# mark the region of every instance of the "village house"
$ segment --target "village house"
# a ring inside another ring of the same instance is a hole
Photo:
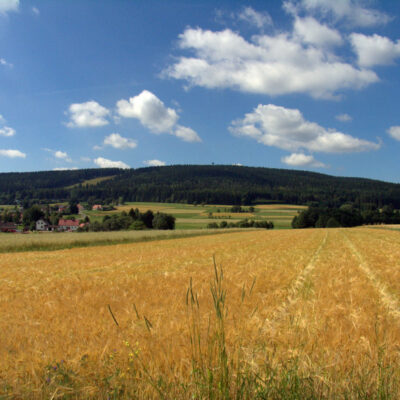
[[[78,211],[79,215],[80,214],[84,211],[84,207],[80,204],[77,205]]]
[[[48,222],[43,219],[38,219],[40,220],[36,221],[36,230],[39,231],[47,231],[52,230],[52,228]]]
[[[103,209],[102,205],[96,204],[98,205],[93,205],[92,210],[102,210]]]
[[[67,206],[65,205],[59,205],[58,210],[59,213],[63,213],[67,212]]]
[[[17,232],[18,226],[14,223],[10,222],[6,222],[4,223],[0,222],[0,232],[6,232],[13,233]]]
[[[79,225],[79,221],[71,220],[60,219],[58,223],[58,230],[61,231],[75,231],[78,229]]]

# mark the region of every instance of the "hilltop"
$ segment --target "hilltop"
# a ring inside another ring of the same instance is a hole
[[[25,201],[48,202],[68,201],[73,198],[83,202],[92,198],[102,201],[122,199],[126,201],[173,202],[221,204],[248,204],[271,203],[307,204],[314,203],[335,206],[350,202],[356,205],[367,204],[378,206],[389,204],[400,209],[400,184],[362,178],[339,177],[306,171],[225,165],[172,165],[174,166],[152,167],[125,170],[119,169],[89,169],[62,171],[49,171],[0,174],[0,204],[12,204]]]

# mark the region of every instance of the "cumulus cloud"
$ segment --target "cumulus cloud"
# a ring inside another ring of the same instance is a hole
[[[264,26],[268,26],[273,24],[272,18],[270,16],[267,12],[258,12],[253,9],[253,8],[248,6],[243,9],[238,15],[238,19],[245,21],[251,25],[255,26],[259,29],[263,28]]]
[[[184,126],[177,125],[173,133],[174,135],[183,140],[189,142],[201,142],[201,140],[197,133],[192,129]]]
[[[293,153],[292,155],[286,156],[281,159],[282,162],[288,165],[296,167],[307,167],[322,168],[326,168],[325,164],[314,159],[315,158],[311,155],[306,155],[302,153]]]
[[[0,128],[0,136],[10,137],[15,135],[16,132],[15,131],[13,128],[6,126]]]
[[[265,145],[276,147],[293,152],[301,150],[306,150],[318,152],[337,153],[343,153],[358,152],[372,150],[376,150],[380,147],[380,143],[375,143],[361,139],[333,130],[324,128],[316,123],[305,120],[301,112],[297,109],[291,109],[271,104],[267,105],[258,105],[253,112],[246,114],[244,118],[232,122],[229,129],[233,134],[252,138]]]
[[[294,34],[296,35],[305,43],[314,44],[320,47],[327,46],[341,45],[343,41],[341,36],[339,32],[327,26],[320,23],[315,19],[311,17],[301,18],[296,16],[294,24]]]
[[[65,152],[58,150],[54,152],[54,154],[55,158],[62,159],[62,160],[71,161],[71,160],[66,152]]]
[[[147,160],[142,163],[148,166],[164,166],[167,164],[163,161],[157,160],[158,159],[155,159],[151,160]]]
[[[350,64],[342,61],[325,46],[321,44],[340,44],[340,34],[311,19],[298,19],[297,33],[281,33],[273,36],[267,35],[253,36],[250,42],[238,34],[228,29],[218,32],[208,30],[187,28],[179,37],[179,45],[181,49],[191,51],[195,55],[188,57],[179,57],[176,62],[163,72],[166,76],[187,81],[190,86],[199,86],[209,88],[231,88],[244,92],[278,95],[293,93],[306,93],[316,98],[329,98],[336,95],[337,91],[344,89],[360,89],[380,80],[374,71],[362,68],[357,68]],[[318,41],[318,31],[321,36]]]
[[[26,154],[18,150],[10,149],[0,149],[0,156],[11,158],[26,158]]]
[[[387,132],[388,132],[391,137],[395,139],[400,141],[400,126],[393,126],[389,128]]]
[[[162,133],[171,131],[179,118],[175,110],[165,107],[164,103],[156,96],[152,93],[146,90],[144,90],[138,95],[129,99],[129,101],[123,99],[117,102],[117,111],[120,116],[127,118],[137,118],[146,127],[154,133]]]
[[[393,64],[396,58],[400,57],[400,40],[394,42],[388,38],[376,34],[369,36],[357,33],[352,33],[350,36],[350,41],[355,52],[358,58],[358,64],[363,67],[370,67],[376,65],[388,65]]]
[[[343,114],[336,115],[336,119],[342,122],[348,122],[352,121],[352,117],[348,114],[347,113],[343,113]]]
[[[106,146],[111,146],[117,149],[124,149],[133,148],[137,147],[137,143],[133,140],[128,138],[122,137],[120,134],[116,133],[109,134],[111,135],[105,137],[103,144]]]
[[[286,7],[291,6],[304,9],[308,12],[315,13],[324,17],[330,17],[337,21],[343,20],[348,24],[353,26],[366,27],[382,24],[384,24],[391,20],[390,16],[378,10],[365,7],[363,4],[366,1],[356,0],[301,0],[297,1],[286,1]]]
[[[40,14],[40,10],[36,7],[34,7],[36,6],[32,7],[32,12],[37,16],[41,15]]]
[[[1,0],[0,3],[0,14],[6,15],[8,12],[17,12],[19,9],[19,0]]]
[[[157,134],[166,133],[174,135],[183,140],[190,142],[198,142],[202,140],[192,128],[183,127],[177,124],[179,117],[177,113],[174,109],[166,107],[162,101],[150,91],[144,90],[138,95],[127,100],[123,99],[117,102],[117,112],[121,117],[130,118],[135,118],[139,120],[143,126],[147,128],[152,132]]]
[[[101,168],[115,168],[128,169],[131,167],[125,163],[121,161],[114,161],[101,157],[97,157],[99,158],[94,159],[94,163]]]
[[[72,162],[71,158],[68,156],[67,152],[66,152],[59,150],[54,150],[46,148],[42,149],[50,153],[56,158],[60,160],[63,160],[68,162]]]
[[[71,128],[84,127],[98,127],[103,126],[108,124],[109,122],[106,118],[109,116],[110,112],[108,109],[102,106],[94,100],[88,102],[71,104],[66,114],[70,117],[70,121],[66,125]]]

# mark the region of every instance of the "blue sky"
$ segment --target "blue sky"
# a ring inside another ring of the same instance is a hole
[[[399,154],[400,148],[400,2],[396,0],[381,1],[365,0],[207,1],[74,0],[66,1],[42,0],[0,0],[0,172],[107,167],[137,168],[149,165],[192,164],[229,164],[310,170],[341,176],[358,176],[400,182]]]

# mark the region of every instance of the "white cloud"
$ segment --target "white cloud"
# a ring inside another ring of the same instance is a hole
[[[121,100],[117,102],[117,113],[123,117],[130,118],[137,118],[146,127],[154,133],[159,133],[170,132],[179,118],[175,110],[165,107],[164,103],[156,96],[152,93],[146,90],[144,90],[138,95],[129,99],[129,101],[125,100]]]
[[[19,8],[19,0],[0,0],[0,14],[2,14],[4,15],[9,12],[17,12]]]
[[[137,147],[137,143],[133,140],[128,138],[125,138],[121,136],[117,133],[113,133],[108,136],[105,137],[104,141],[104,145],[108,145],[113,147],[117,149],[124,149],[133,148]]]
[[[18,150],[9,149],[5,150],[6,149],[0,149],[0,156],[2,156],[10,158],[26,158],[26,154]]]
[[[81,159],[80,160],[84,162],[89,162],[92,160],[90,159],[92,158],[83,156],[79,158]]]
[[[114,161],[101,157],[97,157],[99,158],[94,159],[94,163],[101,168],[115,168],[128,169],[131,167],[125,163],[121,161]]]
[[[267,12],[258,12],[253,9],[253,8],[248,6],[243,9],[238,15],[239,19],[247,22],[252,25],[253,25],[259,29],[263,28],[264,26],[268,26],[273,24],[272,18],[270,16]]]
[[[72,170],[76,170],[79,168],[75,167],[56,167],[58,168],[53,168],[53,171],[61,171]]]
[[[400,57],[400,39],[395,42],[391,41],[390,39],[376,34],[369,36],[357,33],[352,33],[350,36],[350,41],[358,58],[358,64],[363,67],[370,67],[376,65],[389,65],[394,63],[395,58]]]
[[[288,165],[296,167],[307,167],[322,168],[326,168],[325,164],[314,159],[315,158],[311,155],[306,155],[302,153],[293,153],[292,155],[286,156],[281,159],[282,162]]]
[[[246,114],[244,118],[232,122],[229,129],[233,134],[252,138],[265,145],[272,146],[294,152],[301,150],[306,150],[318,152],[337,153],[343,153],[358,152],[378,149],[381,143],[375,143],[361,139],[333,130],[324,128],[316,123],[307,121],[298,109],[290,109],[270,104],[267,105],[260,105],[251,113]]]
[[[174,109],[166,107],[160,99],[152,93],[146,90],[144,90],[138,95],[127,100],[122,99],[117,102],[117,111],[120,116],[127,118],[135,118],[139,120],[143,126],[147,128],[152,132],[157,134],[164,133],[172,134],[185,141],[192,142],[202,141],[195,131],[190,128],[184,127],[177,124],[179,117],[177,113]]]
[[[67,161],[71,161],[71,160],[66,152],[65,152],[58,150],[54,152],[54,156],[59,159],[62,159]]]
[[[301,18],[296,16],[294,24],[294,34],[296,35],[305,43],[313,44],[320,47],[327,46],[339,45],[343,43],[340,33],[336,30],[332,29],[325,25],[320,24],[318,21],[311,17]]]
[[[163,161],[157,160],[158,159],[155,159],[151,160],[147,160],[142,163],[148,166],[164,166],[167,164]]]
[[[35,15],[39,16],[40,15],[40,11],[37,7],[33,6],[35,7],[32,7],[32,11]]]
[[[8,62],[8,61],[3,58],[0,58],[0,65],[6,66],[10,68],[14,67],[12,66],[14,65]]]
[[[290,4],[298,6],[304,9],[308,12],[314,12],[319,14],[324,17],[332,16],[335,21],[343,20],[347,23],[353,26],[368,27],[381,24],[385,24],[392,19],[386,14],[378,10],[367,8],[362,5],[366,1],[354,0],[301,0],[297,2],[288,1],[286,4]]]
[[[55,158],[69,162],[72,162],[71,158],[69,157],[67,153],[60,150],[54,150],[47,148],[42,149],[52,154]]]
[[[201,142],[201,138],[198,135],[193,129],[186,127],[178,125],[177,125],[176,129],[173,132],[174,135],[183,140],[189,142]]]
[[[388,132],[391,137],[395,139],[400,141],[400,126],[393,126],[389,128],[387,132]]]
[[[336,115],[336,119],[342,122],[348,122],[352,121],[353,118],[348,114],[347,113],[343,113],[343,114]]]
[[[10,137],[15,135],[16,132],[15,131],[13,128],[7,126],[3,126],[5,127],[0,128],[0,136]]]
[[[194,57],[180,57],[177,62],[164,71],[164,75],[177,79],[186,80],[190,86],[199,86],[209,88],[231,88],[245,92],[258,93],[270,95],[280,95],[292,93],[307,93],[317,98],[328,98],[334,96],[338,90],[350,88],[355,89],[360,89],[379,80],[375,72],[363,68],[359,69],[347,63],[341,61],[325,47],[321,47],[301,42],[298,34],[293,36],[288,33],[283,33],[273,36],[264,35],[254,36],[250,42],[246,40],[238,34],[228,29],[218,32],[206,30],[188,28],[179,37],[179,44],[181,49],[194,52]],[[327,31],[322,42],[339,42],[339,38],[334,38],[334,31]],[[308,40],[316,41],[315,33],[307,32]]]
[[[66,125],[71,128],[80,127],[98,127],[106,125],[110,122],[105,118],[111,113],[108,109],[102,106],[94,100],[88,102],[71,104],[69,107],[67,114],[70,118],[70,121]]]

